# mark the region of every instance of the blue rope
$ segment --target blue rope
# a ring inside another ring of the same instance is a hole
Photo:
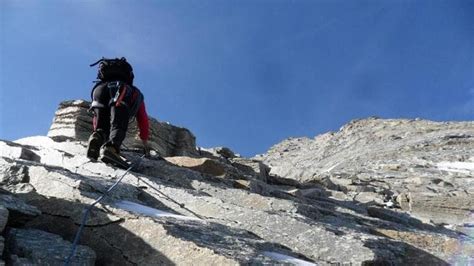
[[[87,208],[82,218],[80,227],[75,236],[70,255],[68,257],[65,262],[64,266],[69,266],[77,248],[78,243],[83,230],[90,212],[94,206],[107,196],[109,192],[113,190],[130,171],[136,166],[138,166],[141,160],[146,155],[142,155],[142,156],[136,159],[132,164],[112,186],[108,189],[89,206]]]

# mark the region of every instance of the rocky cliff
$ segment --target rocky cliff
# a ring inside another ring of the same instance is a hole
[[[91,162],[85,156],[86,140],[91,130],[87,101],[70,101],[61,103],[48,136],[37,136],[14,141],[0,141],[0,231],[0,249],[7,264],[24,265],[61,265],[65,260],[81,221],[83,209],[101,195],[120,177],[125,177],[106,198],[93,209],[85,228],[72,265],[189,265],[284,264],[311,265],[369,265],[376,264],[399,265],[468,265],[474,263],[472,184],[474,132],[474,123],[436,123],[427,121],[370,119],[351,122],[336,133],[330,133],[311,139],[306,138],[290,139],[276,145],[266,154],[249,159],[240,157],[226,148],[196,149],[194,136],[187,130],[151,119],[153,147],[162,157],[140,158],[133,125],[123,155],[130,161],[140,163],[129,173],[98,162]]]

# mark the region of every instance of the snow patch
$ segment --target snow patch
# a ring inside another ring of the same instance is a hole
[[[13,142],[18,143],[24,145],[36,146],[43,147],[54,148],[56,143],[51,138],[44,136],[30,136],[32,137],[27,137],[16,140]]]
[[[117,202],[114,204],[117,208],[139,214],[151,217],[171,217],[182,220],[202,220],[197,218],[184,216],[182,215],[178,215],[167,212],[153,208],[136,203],[124,200]]]
[[[441,162],[437,164],[438,169],[445,171],[452,172],[468,174],[472,172],[474,172],[474,162]]]
[[[328,172],[329,173],[330,172],[341,163],[339,162],[335,164],[324,171],[322,172]]]
[[[288,263],[293,265],[306,266],[316,266],[317,264],[303,260],[293,257],[283,254],[275,252],[271,252],[267,251],[262,253],[264,254],[263,255],[282,262]]]
[[[19,139],[14,141],[16,143],[38,147],[43,149],[56,150],[59,152],[66,152],[72,155],[85,155],[86,147],[78,141],[74,141],[56,142],[49,137],[45,136],[35,136],[29,137]],[[46,153],[49,151],[43,151]]]

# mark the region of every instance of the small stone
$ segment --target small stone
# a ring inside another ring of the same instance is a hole
[[[236,188],[250,190],[251,186],[250,187],[251,183],[251,182],[247,180],[234,180],[233,182],[233,186]]]

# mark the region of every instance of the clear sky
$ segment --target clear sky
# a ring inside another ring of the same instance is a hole
[[[265,152],[270,146],[290,136],[312,136],[337,129],[351,119],[375,116],[386,118],[423,118],[435,120],[472,120],[474,113],[474,1],[422,0],[414,1],[392,0],[355,1],[347,0],[261,0],[117,1],[20,1],[0,0],[0,139],[12,140],[31,135],[46,135],[59,101],[71,99],[88,99],[97,70],[87,66],[101,57],[126,57],[134,67],[135,83],[144,93],[149,115],[163,121],[188,128],[196,135],[198,144],[203,147],[226,146],[246,156]]]

